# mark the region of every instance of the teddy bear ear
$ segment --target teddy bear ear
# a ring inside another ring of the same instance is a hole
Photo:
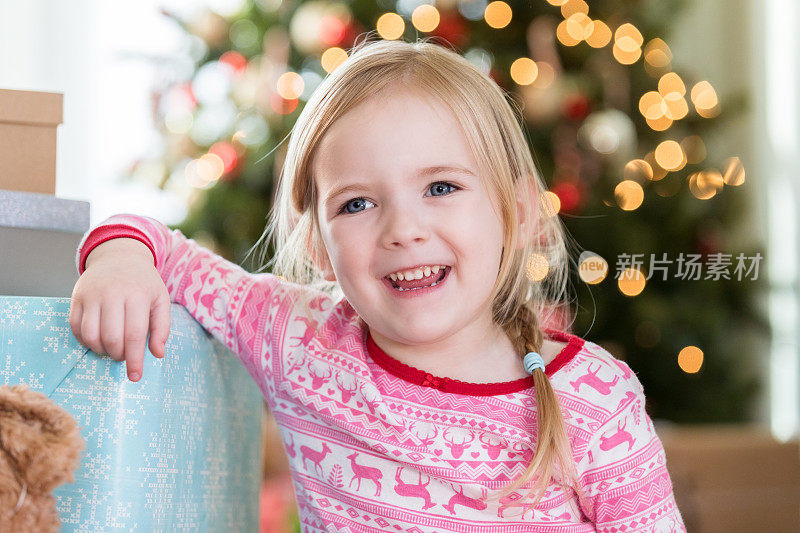
[[[63,482],[74,482],[74,472],[80,464],[80,454],[85,448],[85,443],[80,434],[77,423],[73,416],[42,393],[28,389],[25,385],[0,387],[0,449],[6,457],[0,459],[9,463],[20,483],[27,485],[28,494],[38,491],[42,494],[48,493]]]

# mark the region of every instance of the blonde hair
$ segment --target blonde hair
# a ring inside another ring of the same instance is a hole
[[[457,52],[424,38],[414,43],[381,40],[356,44],[347,59],[322,81],[301,111],[291,134],[266,235],[275,239],[276,252],[267,266],[288,281],[336,294],[340,291],[336,283],[325,282],[313,259],[322,247],[316,215],[317,193],[312,171],[312,159],[321,139],[337,118],[366,99],[388,88],[421,88],[447,105],[459,122],[482,173],[498,198],[504,227],[504,246],[499,273],[491,297],[494,321],[505,331],[521,358],[530,351],[540,352],[544,340],[538,319],[548,323],[567,293],[569,256],[562,222],[543,200],[544,183],[538,173],[515,112],[516,105],[497,84]],[[565,480],[572,482],[581,497],[575,465],[557,397],[544,370],[533,370],[537,407],[537,444],[535,453],[525,472],[493,499],[506,495],[537,477],[532,492],[536,494],[534,505],[539,502],[554,473],[555,462],[562,467],[562,486]],[[527,190],[530,201],[523,202],[528,231],[525,247],[517,247],[520,230],[518,223],[517,194]],[[542,279],[532,280],[535,263],[547,265],[547,275]]]

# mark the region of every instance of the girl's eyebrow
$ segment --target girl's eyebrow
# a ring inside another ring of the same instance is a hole
[[[430,166],[419,169],[415,174],[419,177],[429,177],[437,174],[446,173],[451,173],[466,174],[476,176],[473,172],[464,167],[456,165],[438,165],[434,166]],[[334,188],[325,200],[326,207],[336,198],[346,193],[364,190],[368,189],[368,183],[351,183]]]

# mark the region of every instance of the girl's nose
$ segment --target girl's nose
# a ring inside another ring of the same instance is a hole
[[[424,214],[411,209],[396,205],[397,206],[388,207],[383,211],[385,212],[382,231],[382,239],[385,247],[390,248],[396,248],[409,246],[427,241],[429,237],[429,228],[424,219]]]

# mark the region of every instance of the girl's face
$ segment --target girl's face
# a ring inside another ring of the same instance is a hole
[[[489,298],[499,270],[503,243],[503,230],[499,206],[488,191],[457,120],[446,106],[418,91],[392,90],[369,98],[338,119],[321,141],[312,167],[318,193],[317,215],[326,254],[319,262],[328,280],[337,279],[347,300],[370,327],[373,337],[407,345],[433,344],[467,332],[470,338],[482,338],[494,331]],[[413,269],[419,265],[448,266],[446,278],[432,289],[397,291],[387,275]]]

